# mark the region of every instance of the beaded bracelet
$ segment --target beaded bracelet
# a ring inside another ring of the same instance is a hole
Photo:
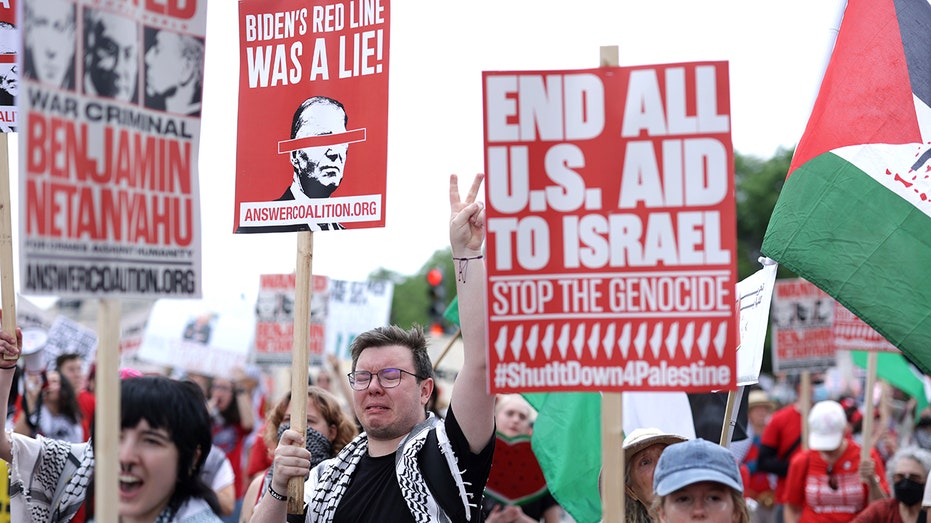
[[[479,255],[471,257],[454,257],[451,259],[458,262],[457,273],[457,279],[462,283],[466,283],[466,276],[465,271],[467,267],[470,260],[482,259],[484,255]]]
[[[271,483],[269,483],[267,490],[270,495],[275,499],[281,501],[286,501],[288,497],[281,494],[274,490]]]

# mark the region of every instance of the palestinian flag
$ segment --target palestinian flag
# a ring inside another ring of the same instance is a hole
[[[773,213],[762,247],[763,253],[823,289],[903,351],[925,373],[931,373],[931,283],[927,276],[931,255],[931,49],[931,5],[928,0],[849,0],[821,88],[804,134],[796,150],[786,182]]]
[[[916,369],[902,354],[895,352],[877,352],[877,360],[876,371],[877,377],[885,381],[902,391],[915,400],[916,404],[914,411],[914,421],[917,422],[921,414],[929,405],[928,389],[931,384],[931,380]],[[867,369],[867,360],[869,352],[863,351],[850,351],[854,364],[863,369]]]

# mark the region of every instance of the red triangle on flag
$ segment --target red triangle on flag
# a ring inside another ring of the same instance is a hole
[[[821,154],[841,147],[869,143],[886,143],[893,144],[918,143],[922,141],[913,98],[901,33],[893,0],[849,0],[828,67],[823,78],[821,88],[805,131],[798,145],[789,170],[790,173],[809,160]]]

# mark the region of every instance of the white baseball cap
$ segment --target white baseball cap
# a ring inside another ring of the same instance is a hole
[[[836,401],[828,400],[816,403],[811,409],[808,416],[809,430],[809,448],[813,450],[826,451],[831,451],[839,448],[847,430],[847,418],[843,407]]]

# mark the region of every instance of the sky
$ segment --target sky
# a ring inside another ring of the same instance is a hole
[[[473,0],[466,2],[427,0],[396,0],[391,3],[389,74],[389,121],[386,228],[315,232],[312,272],[337,279],[362,280],[381,267],[406,275],[416,274],[435,251],[448,245],[448,180],[451,173],[458,174],[464,192],[475,173],[483,171],[482,71],[587,69],[598,66],[600,46],[618,46],[620,66],[712,60],[729,61],[733,148],[741,154],[769,158],[781,147],[793,147],[804,130],[839,22],[843,3],[837,0],[784,0],[776,3],[753,0],[661,0],[639,1],[577,0]],[[297,235],[292,233],[233,235],[236,133],[239,71],[238,1],[212,0],[207,13],[207,38],[200,160],[201,220],[204,300],[223,299],[227,296],[255,296],[259,275],[295,271]],[[15,137],[10,144],[16,174]],[[11,194],[18,195],[14,173]]]

